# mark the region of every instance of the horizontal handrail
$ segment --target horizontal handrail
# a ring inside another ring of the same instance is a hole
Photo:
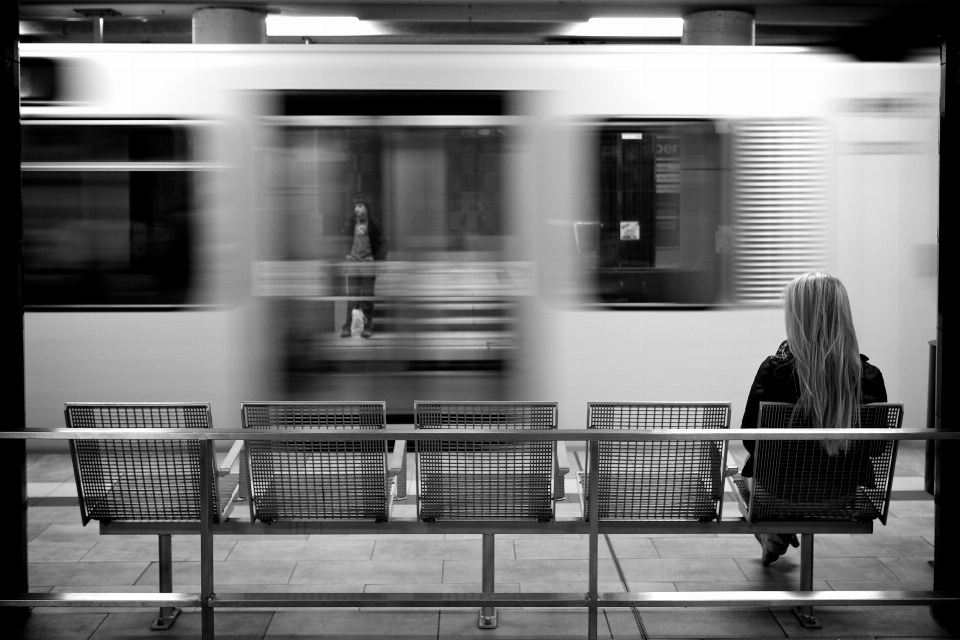
[[[0,431],[0,440],[118,440],[137,439],[190,440],[329,441],[334,442],[392,440],[509,442],[546,441],[626,442],[647,441],[831,440],[908,440],[915,441],[960,439],[960,432],[932,429],[859,428],[855,429],[628,429],[546,429],[542,430],[452,429],[414,429],[404,425],[380,430],[317,429],[223,430],[132,428],[86,428],[28,429],[13,431]]]
[[[484,606],[507,607],[585,607],[592,603],[587,592],[558,593],[454,593],[432,592],[404,593],[329,593],[217,592],[209,602],[215,608],[281,607],[286,608],[309,607],[467,607]],[[597,605],[604,608],[639,607],[711,607],[734,606],[768,607],[789,606],[878,606],[895,605],[924,606],[960,602],[960,593],[941,591],[779,591],[746,591],[598,593]],[[200,606],[202,596],[198,593],[84,593],[19,594],[0,602],[0,607],[35,606],[47,607],[160,606]]]

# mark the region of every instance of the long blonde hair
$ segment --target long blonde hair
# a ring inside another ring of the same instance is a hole
[[[789,347],[795,359],[795,374],[799,382],[798,409],[811,417],[815,426],[821,428],[846,428],[858,425],[861,388],[861,360],[847,293],[842,283],[835,277],[825,273],[815,272],[800,275],[785,287],[784,292],[786,333]],[[849,449],[849,440],[824,440],[820,443],[830,456]]]

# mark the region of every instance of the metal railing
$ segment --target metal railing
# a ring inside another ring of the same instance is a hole
[[[214,610],[220,608],[275,607],[532,607],[582,607],[588,610],[588,638],[597,639],[598,609],[631,607],[808,606],[849,606],[930,605],[960,602],[960,592],[916,591],[774,591],[656,592],[598,593],[598,534],[650,531],[696,534],[723,532],[751,533],[783,529],[783,523],[615,522],[600,522],[597,512],[598,468],[588,468],[589,506],[588,521],[547,523],[501,522],[400,523],[385,525],[361,522],[356,531],[372,532],[371,527],[381,527],[382,532],[494,532],[587,533],[589,537],[589,565],[588,588],[585,593],[394,593],[217,593],[214,587],[213,537],[215,533],[265,533],[324,532],[324,523],[276,523],[269,526],[235,522],[213,523],[212,474],[200,473],[201,520],[197,525],[176,525],[182,533],[200,533],[200,593],[89,593],[13,594],[0,600],[0,606],[102,607],[107,606],[165,607],[179,606],[200,607],[203,640],[214,639]],[[915,441],[960,439],[960,431],[868,429],[751,429],[747,434],[740,430],[688,429],[662,429],[619,431],[568,429],[541,431],[467,430],[419,430],[403,427],[377,431],[312,431],[285,429],[258,432],[255,439],[341,442],[373,440],[461,441],[490,442],[551,440],[587,442],[589,455],[596,456],[599,442],[755,440],[813,440],[842,439]],[[0,440],[120,440],[135,439],[194,440],[200,443],[201,468],[213,467],[215,441],[251,439],[248,430],[131,429],[71,429],[0,431]],[[132,522],[128,532],[155,532],[162,523],[147,523],[141,528]],[[824,531],[814,523],[809,531]]]

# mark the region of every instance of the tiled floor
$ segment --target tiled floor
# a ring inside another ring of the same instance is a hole
[[[227,591],[240,591],[245,584],[258,591],[433,592],[479,591],[481,536],[303,536],[225,536],[215,539],[216,582]],[[71,464],[67,455],[47,453],[28,456],[30,590],[35,591],[157,591],[157,539],[152,536],[100,536],[95,525],[81,527]],[[434,640],[453,638],[584,638],[588,618],[583,610],[500,609],[498,630],[478,630],[476,609],[336,609],[298,609],[270,611],[224,611],[215,615],[218,639],[420,638]],[[894,499],[888,524],[869,536],[817,536],[814,588],[822,590],[931,590],[934,516],[933,502],[923,491],[923,443],[903,443],[898,457]],[[611,536],[614,549],[632,591],[752,590],[797,588],[800,556],[794,550],[767,569],[761,565],[759,547],[752,536],[623,536]],[[772,638],[803,637],[907,639],[949,637],[922,607],[818,608],[823,630],[802,630],[788,609],[644,609],[640,612],[647,638]],[[496,540],[497,590],[507,592],[566,592],[587,590],[587,539],[579,536],[503,536]],[[197,611],[184,612],[170,632],[149,631],[156,609],[51,609],[37,608],[20,637],[32,639],[97,640],[143,637],[159,640],[200,637],[200,620]],[[174,591],[199,591],[199,545],[196,536],[174,537]],[[600,620],[600,638],[644,638],[630,610],[603,610]],[[622,591],[613,561],[601,543],[600,591]],[[736,512],[733,502],[724,507]]]

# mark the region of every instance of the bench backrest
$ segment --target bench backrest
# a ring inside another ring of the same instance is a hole
[[[418,516],[422,520],[528,519],[546,521],[553,519],[552,486],[556,443],[552,441],[508,442],[423,441],[418,441]],[[557,429],[557,402],[440,402],[416,401],[414,412],[415,429]]]
[[[200,442],[195,440],[83,440],[70,440],[71,454],[75,472],[82,520],[84,525],[92,519],[103,521],[200,521]],[[65,419],[67,428],[156,428],[205,429],[211,426],[210,405],[202,403],[157,403],[131,404],[109,403],[66,403]],[[211,467],[215,520],[221,513],[221,502],[216,467]]]
[[[593,463],[599,465],[598,515],[601,520],[693,520],[707,521],[719,518],[722,506],[724,462],[726,455],[726,440],[707,441],[599,442],[597,460],[588,459],[588,470]],[[730,429],[730,403],[622,403],[597,402],[588,404],[587,429]],[[589,483],[584,481],[584,520],[589,518]]]
[[[754,456],[754,474],[747,518],[752,521],[776,519],[804,519],[865,521],[879,518],[885,525],[888,510],[897,450],[897,440],[850,440],[848,450],[830,456],[817,440],[791,441],[760,440],[756,442]],[[761,402],[758,428],[814,428],[812,421],[790,404]],[[903,416],[902,404],[878,403],[861,406],[857,428],[900,428]]]
[[[262,521],[336,519],[388,521],[390,497],[387,476],[387,441],[328,442],[274,441],[245,438],[245,449],[248,468],[251,517]],[[248,430],[291,429],[385,429],[385,402],[248,402],[241,405],[242,427]]]

